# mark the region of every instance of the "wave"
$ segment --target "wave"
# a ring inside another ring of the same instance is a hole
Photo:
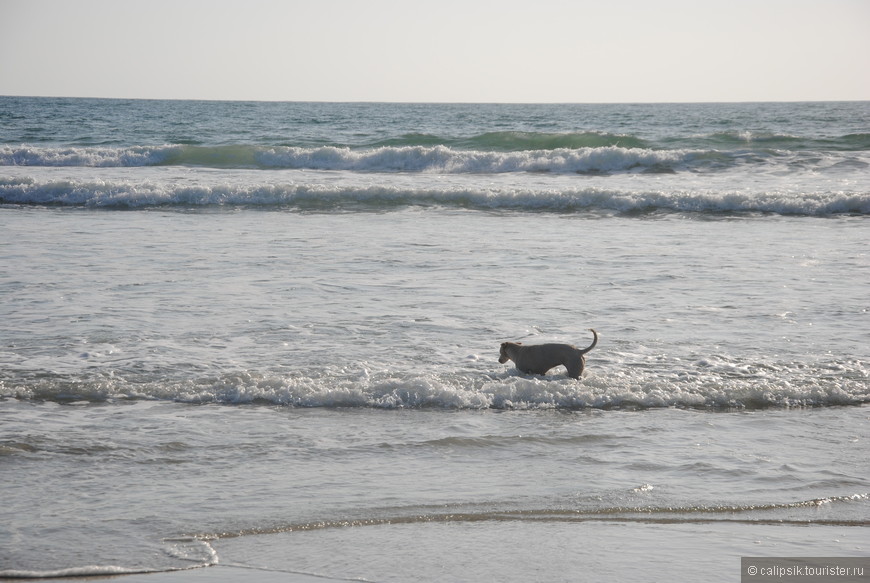
[[[517,509],[511,508],[490,508],[483,510],[459,506],[447,512],[432,513],[430,508],[409,508],[404,514],[399,507],[393,513],[335,520],[326,519],[307,522],[282,524],[215,533],[204,533],[197,535],[200,539],[211,540],[357,527],[392,526],[465,522],[579,522],[594,521],[681,524],[723,522],[753,524],[830,524],[840,526],[867,527],[867,521],[859,519],[820,519],[816,516],[791,518],[782,516],[787,510],[816,509],[823,506],[836,506],[840,509],[863,503],[870,498],[870,493],[860,493],[778,503],[735,505],[608,506],[582,509],[560,508]],[[633,491],[648,491],[654,487],[645,483]]]
[[[86,566],[49,570],[26,570],[22,569],[0,570],[0,579],[48,579],[65,578],[74,579],[79,578],[104,577],[109,578],[120,575],[147,574],[167,573],[200,568],[208,565],[200,565],[191,567],[164,569],[132,568],[110,565],[90,565]]]
[[[685,172],[717,172],[751,164],[762,169],[767,165],[778,171],[787,170],[790,165],[822,171],[840,165],[864,172],[870,165],[870,160],[863,154],[802,154],[768,148],[750,148],[727,150],[697,147],[657,149],[611,145],[592,147],[497,151],[486,149],[458,149],[440,145],[384,146],[362,149],[333,146],[314,147],[226,145],[222,146],[174,145],[119,148],[94,146],[61,148],[26,146],[0,146],[0,166],[112,168],[167,167],[171,166],[229,169],[348,171],[362,173],[496,174],[515,173],[539,173],[605,175],[633,173],[673,174]]]
[[[0,579],[41,579],[95,577],[108,577],[120,575],[167,573],[185,571],[212,566],[218,564],[218,556],[209,541],[200,538],[186,537],[186,538],[164,539],[165,550],[168,556],[189,564],[173,567],[151,567],[108,565],[88,565],[46,570],[12,569],[4,570],[0,567]]]
[[[744,130],[745,131],[729,131],[697,136],[673,138],[665,141],[672,146],[679,147],[714,147],[718,149],[736,149],[749,147],[795,151],[863,151],[870,150],[870,133],[859,133],[827,138],[808,138],[794,135]]]
[[[427,206],[468,209],[571,213],[576,212],[599,212],[631,215],[660,212],[716,214],[755,213],[815,217],[823,217],[840,214],[870,215],[870,193],[844,191],[800,194],[783,191],[755,193],[702,190],[624,190],[587,186],[554,189],[489,185],[446,185],[436,188],[429,186],[380,185],[374,186],[318,183],[185,185],[177,182],[149,182],[66,180],[37,180],[29,177],[19,178],[0,177],[0,203],[5,204],[137,209],[159,206],[168,207],[277,207],[302,210],[392,210],[416,206]]]
[[[656,142],[636,136],[593,131],[564,132],[495,131],[467,137],[445,137],[422,133],[411,133],[354,146],[343,144],[233,144],[209,145],[183,140],[173,144],[117,146],[82,144],[64,146],[0,145],[0,166],[48,166],[127,167],[180,165],[222,168],[301,168],[382,172],[499,172],[522,171],[579,172],[617,172],[658,164],[674,169],[693,169],[698,164],[745,162],[747,150],[763,157],[800,152],[853,152],[860,154],[870,150],[870,133],[859,133],[827,138],[808,138],[784,134],[747,131],[727,131],[704,135],[667,137]]]
[[[629,135],[622,135],[599,132],[553,133],[506,131],[485,133],[459,142],[458,145],[489,150],[511,151],[532,150],[548,150],[618,147],[630,149],[648,149],[652,147],[645,140]]]
[[[733,366],[705,367],[704,374],[675,371],[671,374],[652,373],[634,368],[588,375],[580,383],[559,374],[545,376],[521,375],[515,371],[496,374],[466,370],[426,372],[373,371],[364,366],[281,374],[240,371],[184,380],[128,378],[119,372],[103,375],[70,377],[40,374],[28,379],[19,377],[0,383],[0,398],[65,402],[76,401],[163,400],[197,404],[210,403],[230,405],[258,404],[308,408],[331,407],[402,409],[628,409],[682,408],[716,410],[864,405],[870,403],[866,369],[861,361],[846,361],[829,363],[803,364],[777,368],[775,375],[736,372]]]
[[[124,575],[131,574],[157,573],[162,571],[149,569],[133,568],[128,568],[119,566],[107,565],[90,565],[85,566],[51,570],[26,570],[20,569],[4,570],[0,570],[0,579],[33,579],[56,578],[69,578]]]
[[[594,148],[617,146],[625,148],[652,148],[647,141],[631,135],[612,134],[604,132],[540,132],[518,131],[494,131],[466,138],[444,138],[433,134],[410,133],[394,138],[377,141],[366,146],[370,148],[385,147],[436,146],[440,145],[457,149],[512,152],[513,151]]]
[[[44,148],[29,146],[0,146],[0,166],[101,167],[190,166],[217,168],[299,169],[371,172],[490,173],[523,172],[585,173],[608,173],[632,171],[674,171],[727,160],[711,152],[687,150],[657,150],[616,146],[522,150],[518,151],[462,150],[441,145],[385,146],[364,149],[330,146],[315,147],[226,145],[222,146],[167,145],[121,148],[97,147]]]

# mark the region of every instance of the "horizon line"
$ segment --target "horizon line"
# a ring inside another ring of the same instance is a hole
[[[172,101],[244,103],[312,103],[335,104],[384,104],[407,105],[632,105],[725,104],[779,103],[857,103],[870,101],[870,99],[790,99],[770,100],[756,99],[734,100],[694,100],[679,101],[673,100],[651,101],[495,101],[409,101],[365,100],[320,100],[298,99],[257,99],[223,98],[165,97],[128,97],[106,96],[53,95],[0,94],[0,98],[65,99],[149,101]]]

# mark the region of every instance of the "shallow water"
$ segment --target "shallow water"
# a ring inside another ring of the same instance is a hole
[[[379,581],[575,579],[588,572],[603,581],[734,581],[741,556],[866,556],[870,521],[868,273],[866,104],[606,107],[261,105],[0,98],[0,253],[0,464],[4,503],[0,509],[0,576],[90,575],[208,567]],[[591,327],[601,336],[580,382],[566,378],[563,367],[537,377],[496,362],[501,341],[591,343]]]
[[[262,406],[190,405],[156,400],[113,404],[6,403],[3,430],[20,434],[17,442],[4,444],[4,463],[17,479],[3,488],[8,508],[30,508],[26,515],[6,515],[7,564],[35,574],[76,565],[117,565],[129,569],[164,569],[214,563],[267,570],[382,581],[425,580],[468,580],[488,574],[500,580],[521,581],[532,577],[570,581],[592,563],[602,580],[642,580],[651,571],[664,579],[689,580],[708,569],[712,580],[732,580],[741,556],[819,553],[836,557],[867,553],[870,498],[867,493],[866,412],[863,407],[721,412],[674,409],[635,411],[474,411],[293,408]]]
[[[46,398],[158,397],[193,402],[260,402],[301,405],[495,407],[556,406],[757,406],[771,404],[844,404],[864,402],[866,391],[867,308],[862,280],[853,276],[868,267],[862,219],[729,221],[668,217],[654,220],[420,210],[379,213],[196,212],[152,211],[125,214],[22,209],[6,216],[10,240],[7,333],[4,388],[7,394]],[[502,340],[590,342],[589,326],[602,333],[600,348],[590,355],[590,376],[579,386],[558,373],[545,381],[518,376],[493,361]],[[524,229],[535,237],[516,245]]]

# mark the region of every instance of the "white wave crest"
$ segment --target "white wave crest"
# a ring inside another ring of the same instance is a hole
[[[422,206],[564,212],[596,211],[621,213],[674,212],[697,213],[764,213],[800,216],[829,216],[835,214],[870,214],[870,194],[849,191],[805,193],[777,190],[754,192],[708,190],[623,190],[580,184],[557,188],[502,184],[479,181],[416,185],[402,183],[369,185],[352,182],[291,181],[275,184],[251,183],[194,183],[172,180],[150,181],[60,179],[37,180],[30,177],[0,178],[0,203],[119,208],[144,208],[156,206],[275,206],[323,210],[364,207],[382,209]]]
[[[0,383],[0,398],[71,400],[155,399],[194,403],[248,404],[255,403],[299,407],[425,408],[448,409],[641,409],[671,407],[714,409],[774,407],[838,406],[870,403],[866,372],[861,361],[845,361],[832,364],[822,363],[808,370],[800,367],[781,368],[769,375],[757,371],[737,374],[731,369],[719,372],[713,367],[699,366],[699,372],[654,373],[636,368],[590,373],[579,383],[558,373],[546,376],[522,375],[512,371],[497,374],[459,370],[448,372],[426,372],[372,371],[364,365],[339,369],[327,369],[278,375],[245,371],[187,380],[162,379],[145,382],[126,382],[121,375],[81,382],[58,379],[39,379],[13,385]],[[836,376],[829,375],[831,366],[839,372]]]
[[[444,146],[427,147],[419,146],[402,147],[383,147],[370,150],[354,150],[347,148],[326,147],[311,149],[288,147],[263,150],[257,154],[257,160],[266,167],[383,172],[489,173],[527,172],[581,173],[600,172],[619,172],[641,168],[668,167],[690,163],[701,153],[685,150],[671,150],[631,149],[615,146],[594,148],[535,150],[512,152],[468,151],[455,150]]]
[[[69,147],[53,148],[26,146],[8,146],[0,146],[0,166],[37,166],[60,167],[70,166],[93,167],[136,167],[160,164],[170,152],[179,149],[175,146],[159,147],[131,147],[123,148],[101,147]]]
[[[337,170],[364,172],[500,173],[517,172],[590,173],[608,173],[641,170],[671,170],[689,168],[693,163],[709,161],[710,153],[694,150],[658,150],[612,146],[502,152],[454,149],[443,145],[431,146],[389,146],[367,149],[327,146],[312,148],[281,146],[270,147],[237,145],[227,146],[184,146],[178,145],[119,147],[60,147],[0,146],[0,166],[97,167],[135,167],[161,165],[197,166],[223,168],[267,168]]]

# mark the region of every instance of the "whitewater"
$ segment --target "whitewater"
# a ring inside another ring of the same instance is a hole
[[[870,547],[870,471],[868,437],[870,316],[867,220],[870,209],[870,107],[868,103],[544,105],[253,103],[24,98],[0,97],[0,471],[4,504],[0,512],[0,578],[45,578],[118,574],[132,582],[213,577],[278,580],[457,581],[483,580],[734,581],[743,556],[866,556]],[[601,335],[579,382],[559,368],[529,376],[497,360],[501,341],[589,343],[591,327]]]

